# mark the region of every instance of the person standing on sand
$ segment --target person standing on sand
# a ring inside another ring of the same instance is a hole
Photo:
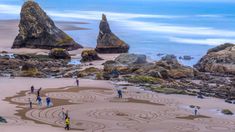
[[[47,107],[50,107],[51,103],[51,101],[50,97],[46,97],[46,101]]]
[[[31,110],[32,108],[32,104],[33,104],[30,98],[29,99],[29,106]]]
[[[37,96],[36,102],[37,101],[39,106],[42,106],[42,100],[40,96]]]
[[[34,92],[34,86],[32,84],[31,89],[31,94],[35,93]]]
[[[121,98],[122,98],[122,90],[119,89],[117,92],[118,92],[118,97]]]
[[[79,80],[80,79],[76,78],[76,83],[79,88]]]
[[[198,108],[199,107],[195,106],[194,113],[195,116],[197,116],[198,112]]]
[[[70,118],[68,116],[65,120],[65,130],[70,130]]]

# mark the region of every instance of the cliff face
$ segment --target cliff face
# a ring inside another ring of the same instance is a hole
[[[209,50],[207,54],[207,55],[204,56],[195,66],[199,71],[216,73],[229,74],[234,74],[235,76],[235,45],[233,44],[224,44]]]
[[[103,13],[102,18],[102,19],[100,23],[99,29],[100,29],[97,41],[96,51],[99,53],[124,53],[128,52],[129,48],[129,45],[124,42],[124,41],[120,39],[113,33],[112,32],[110,28],[109,24],[105,15]]]
[[[56,48],[63,48],[69,50],[74,50],[80,48],[82,48],[82,46],[78,44],[69,36],[57,27],[56,26],[52,20],[41,8],[37,3],[32,1],[28,1],[27,3],[26,1],[22,7],[20,16],[19,33],[15,39],[12,48],[24,48],[22,47],[31,48],[49,49]]]

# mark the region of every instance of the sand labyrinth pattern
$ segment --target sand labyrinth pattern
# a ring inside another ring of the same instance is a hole
[[[96,100],[96,96],[94,95],[88,94],[84,94],[69,92],[49,92],[51,93],[47,93],[46,95],[52,98],[58,99],[62,99],[69,100],[70,103],[85,103],[94,102]]]
[[[63,107],[53,107],[55,108],[51,108],[43,110],[38,110],[34,109],[27,112],[26,115],[29,118],[38,121],[46,123],[51,125],[56,126],[64,127],[64,119],[63,121],[62,117],[61,108]],[[80,130],[84,130],[88,131],[95,130],[103,129],[105,126],[104,124],[96,122],[84,120],[78,120],[75,118],[71,118],[71,128]],[[70,111],[72,111],[71,109]]]
[[[21,118],[32,120],[38,123],[48,124],[57,127],[64,127],[64,119],[62,119],[62,108],[68,109],[71,120],[71,128],[78,130],[103,132],[142,132],[160,130],[165,130],[171,132],[196,132],[205,130],[209,132],[219,132],[223,131],[230,132],[234,132],[235,122],[230,120],[211,118],[199,118],[192,120],[182,119],[178,119],[175,117],[183,117],[188,116],[189,111],[180,108],[177,102],[171,99],[159,97],[156,93],[140,91],[141,92],[127,91],[124,92],[124,98],[120,99],[116,97],[115,91],[109,90],[83,90],[76,92],[68,88],[56,91],[49,90],[49,92],[42,94],[51,97],[55,102],[54,106],[50,108],[40,107],[34,107],[34,109],[28,109],[28,98],[36,98],[34,94],[20,93],[23,95],[10,98],[10,101],[22,108],[24,113],[18,114],[19,116],[26,115]],[[7,118],[10,124],[15,124],[26,123],[16,118]],[[129,100],[130,98],[135,100]],[[45,97],[43,97],[44,101]]]

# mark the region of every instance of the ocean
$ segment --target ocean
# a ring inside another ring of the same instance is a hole
[[[235,43],[235,1],[231,0],[84,0],[36,0],[47,13],[49,15],[55,20],[64,21],[87,22],[87,24],[78,24],[79,27],[90,29],[88,30],[70,31],[66,32],[73,37],[76,41],[86,47],[95,47],[99,29],[98,28],[102,13],[106,14],[113,32],[130,45],[130,53],[146,54],[150,60],[158,60],[162,57],[157,54],[173,54],[178,57],[186,55],[192,56],[194,59],[186,61],[187,60],[178,60],[185,65],[192,66],[197,63],[202,56],[205,55],[208,49],[227,42]],[[0,19],[19,19],[19,12],[24,0],[0,0]]]

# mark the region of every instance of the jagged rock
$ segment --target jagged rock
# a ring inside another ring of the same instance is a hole
[[[120,39],[113,33],[112,32],[109,26],[106,16],[103,13],[102,18],[99,28],[101,28],[100,29],[97,41],[97,45],[95,50],[99,53],[127,53],[129,49],[129,45],[124,42],[124,41]]]
[[[195,71],[193,68],[184,66],[180,64],[177,60],[175,56],[171,55],[167,55],[163,57],[162,58],[162,59],[154,64],[149,64],[151,63],[141,66],[137,71],[136,69],[135,73],[141,75],[146,75],[158,78],[166,79],[170,78],[177,79],[185,78],[189,77],[190,78],[194,77],[195,73]]]
[[[126,54],[122,54],[118,56],[115,60],[116,61],[122,64],[127,65],[139,64],[143,64],[147,63],[146,57],[147,58],[145,55],[137,54],[130,54],[124,53]]]
[[[49,57],[55,59],[71,59],[71,58],[68,51],[64,49],[58,48],[54,48],[56,49],[52,49],[49,54]]]
[[[102,60],[98,55],[96,51],[94,50],[84,50],[81,55],[82,57],[81,63],[82,62],[87,62],[97,60]]]
[[[235,45],[233,44],[224,44],[209,50],[207,54],[194,66],[200,71],[205,72],[217,73],[224,74],[235,74]]]
[[[19,33],[15,39],[12,48],[25,48],[23,47],[30,48],[50,49],[55,48],[63,48],[69,50],[74,50],[80,48],[82,48],[82,46],[78,44],[69,36],[57,27],[56,26],[52,20],[47,15],[36,2],[30,1],[26,1],[21,9],[19,29]]]

